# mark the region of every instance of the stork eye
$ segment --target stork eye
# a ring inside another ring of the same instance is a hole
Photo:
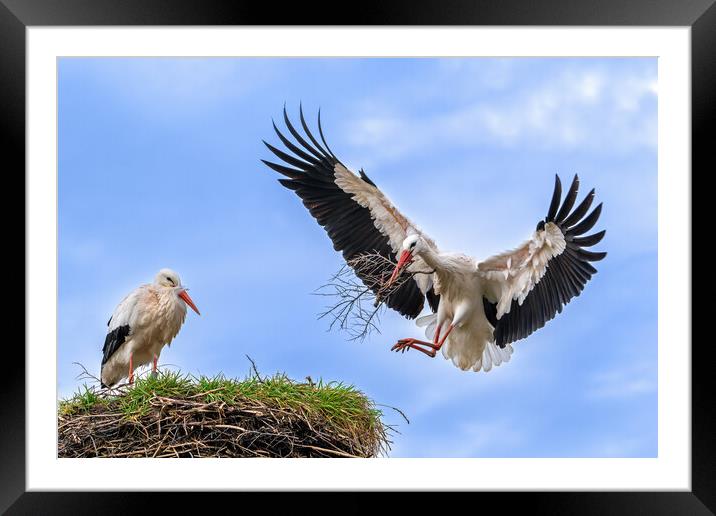
[[[174,282],[171,278],[167,276],[166,279],[168,279],[166,280],[170,282],[173,287],[174,283]]]

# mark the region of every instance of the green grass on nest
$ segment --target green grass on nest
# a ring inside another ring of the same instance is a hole
[[[388,431],[393,429],[381,423],[383,414],[367,396],[352,386],[337,382],[295,382],[282,373],[262,378],[256,373],[244,379],[227,378],[223,375],[197,377],[174,371],[164,371],[155,376],[137,377],[134,384],[112,389],[83,386],[71,397],[59,402],[60,456],[119,456],[242,457],[246,456],[287,457],[375,456],[386,453],[389,448]]]

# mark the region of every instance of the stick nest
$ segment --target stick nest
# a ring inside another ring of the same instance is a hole
[[[293,382],[284,375],[262,378],[256,374],[244,380],[227,379],[222,376],[191,378],[175,372],[162,372],[156,377],[149,376],[136,379],[134,385],[102,390],[85,386],[71,398],[60,402],[58,417],[58,457],[373,457],[387,454],[390,446],[388,434],[393,428],[381,422],[382,413],[369,398],[355,388],[338,383]]]

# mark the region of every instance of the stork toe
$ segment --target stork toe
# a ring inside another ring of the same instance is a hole
[[[390,350],[403,353],[411,348],[417,350],[433,358],[436,356],[436,349],[435,344],[413,338],[408,338],[404,339],[400,339]]]
[[[391,351],[394,351],[399,352],[397,351],[403,352],[408,348],[409,348],[411,343],[413,339],[409,339],[405,338],[407,339],[400,339],[396,344],[392,346]]]

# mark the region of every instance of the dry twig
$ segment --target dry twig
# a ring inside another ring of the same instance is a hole
[[[391,285],[387,285],[388,280],[397,263],[376,252],[360,254],[345,263],[329,280],[326,284],[317,289],[315,294],[335,299],[335,303],[327,307],[325,311],[319,314],[319,319],[330,318],[329,331],[336,327],[349,334],[351,340],[363,340],[374,331],[380,332],[378,325],[387,298],[399,290],[405,282],[420,274],[431,274],[435,271],[403,271]]]

